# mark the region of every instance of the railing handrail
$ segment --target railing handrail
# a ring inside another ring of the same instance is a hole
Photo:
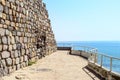
[[[102,53],[98,53],[96,54],[102,55],[106,57],[107,57],[120,60],[120,58],[115,57],[108,55]]]

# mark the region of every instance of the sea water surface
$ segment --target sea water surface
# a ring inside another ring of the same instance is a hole
[[[76,50],[78,47],[78,50],[80,46],[86,46],[94,48],[97,48],[98,49],[98,53],[107,55],[112,57],[119,58],[120,58],[120,41],[63,41],[65,42],[61,41],[63,42],[57,42],[57,46],[73,46],[77,47]],[[112,62],[112,71],[115,72],[119,73],[120,75],[120,60],[116,59],[113,59]],[[110,57],[103,57],[103,65],[102,63],[103,66],[104,67],[110,70]],[[100,64],[101,62],[101,58],[102,57],[98,56],[98,64]]]

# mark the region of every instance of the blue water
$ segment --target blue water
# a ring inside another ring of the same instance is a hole
[[[97,48],[100,53],[107,54],[107,55],[115,57],[120,58],[120,41],[75,41],[77,42],[73,41],[68,41],[70,42],[57,42],[58,47],[60,45],[64,45],[62,44],[67,45],[68,45],[68,46],[72,44],[72,46],[89,46],[95,48]]]

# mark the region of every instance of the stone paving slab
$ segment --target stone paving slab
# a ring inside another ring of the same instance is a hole
[[[3,77],[3,80],[101,80],[98,78],[93,74],[87,70],[83,68],[87,65],[87,60],[84,59],[78,56],[69,55],[68,52],[69,51],[58,51],[40,60],[35,64],[31,66],[27,67],[23,69],[21,69],[13,73],[9,76],[7,76]],[[89,74],[89,75],[87,74],[88,72]]]

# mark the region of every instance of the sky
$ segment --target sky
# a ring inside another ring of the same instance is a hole
[[[44,3],[46,3],[46,7],[48,11],[49,15],[49,19],[51,20],[51,25],[55,35],[56,40],[59,41],[120,41],[120,0],[43,0]]]

